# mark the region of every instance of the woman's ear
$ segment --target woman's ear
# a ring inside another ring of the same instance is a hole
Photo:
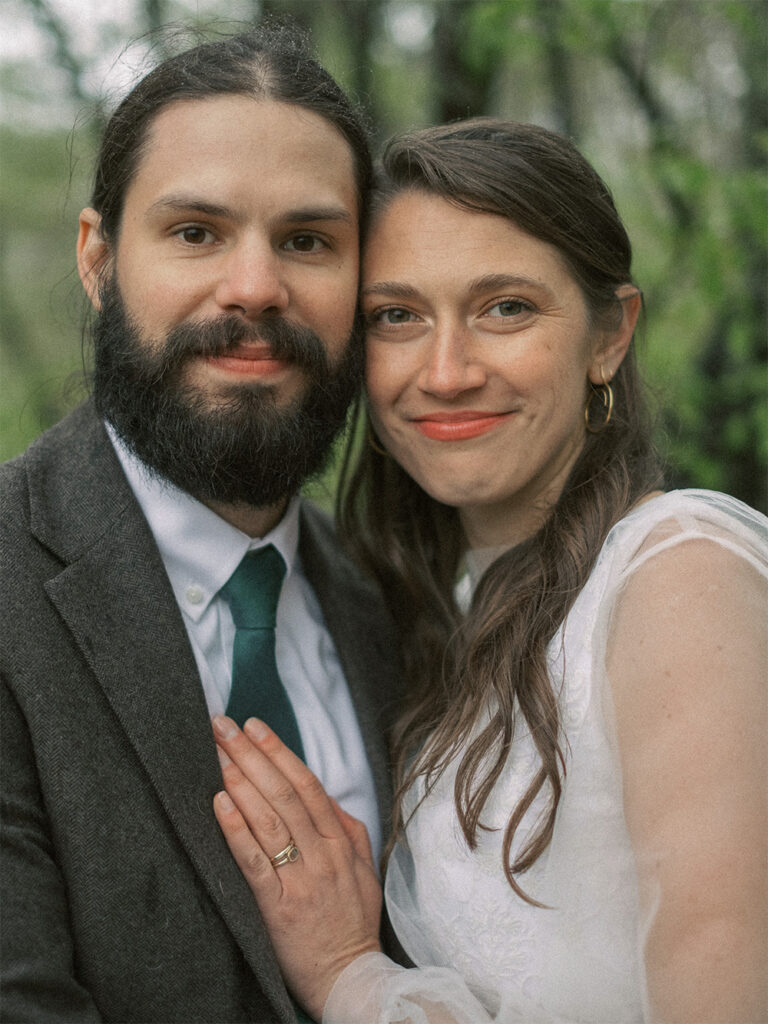
[[[101,217],[93,208],[84,208],[80,214],[77,244],[77,266],[82,285],[92,304],[97,311],[101,310],[99,287],[101,276],[111,255],[110,247],[101,234]]]
[[[593,360],[589,368],[589,380],[597,386],[612,379],[628,350],[642,306],[642,294],[636,286],[626,283],[616,290],[616,295],[621,305],[622,317],[618,327],[603,332],[593,355]]]

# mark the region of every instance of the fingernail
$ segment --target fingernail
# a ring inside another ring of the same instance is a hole
[[[221,767],[224,768],[231,763],[231,760],[225,751],[217,745],[216,748],[217,753],[220,763]]]
[[[254,740],[259,741],[264,739],[269,733],[269,729],[264,722],[256,718],[249,718],[244,725],[244,729]]]
[[[213,729],[218,736],[223,739],[229,739],[236,735],[237,729],[235,723],[230,719],[222,715],[218,715],[213,718]]]
[[[236,807],[233,802],[226,792],[223,791],[216,794],[216,800],[221,811],[228,813],[232,812]]]

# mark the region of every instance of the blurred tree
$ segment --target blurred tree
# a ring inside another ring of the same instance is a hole
[[[567,14],[564,8],[563,0],[542,0],[535,8],[535,15],[543,40],[545,66],[552,98],[552,113],[555,129],[571,137],[576,137],[576,118],[575,114],[571,59],[566,37],[562,30]]]
[[[610,182],[636,248],[636,273],[648,301],[649,333],[641,358],[660,402],[661,441],[668,454],[672,483],[717,487],[768,510],[765,467],[768,460],[768,372],[766,345],[766,265],[768,210],[765,183],[768,106],[768,4],[761,0],[473,0],[231,0],[231,16],[256,23],[266,15],[291,16],[313,34],[321,58],[346,88],[368,105],[379,138],[410,126],[478,114],[493,114],[541,123],[571,135]],[[66,130],[2,127],[5,171],[0,182],[0,203],[6,227],[0,238],[0,325],[4,334],[2,456],[11,455],[73,402],[60,383],[78,364],[78,330],[61,299],[76,293],[71,272],[76,213],[86,194],[82,165],[89,160],[103,102],[97,69],[128,40],[173,22],[205,23],[208,0],[126,0],[119,24],[113,11],[103,11],[104,22],[89,26],[96,42],[85,48],[64,0],[16,0],[17,7],[39,31],[74,112],[87,108],[97,112],[77,134],[70,159]],[[3,83],[18,103],[33,103],[40,65],[7,62],[0,69]],[[69,177],[70,198],[64,214],[60,190]],[[55,297],[49,309],[40,299],[50,292]]]
[[[752,504],[766,506],[768,443],[766,396],[768,392],[768,349],[766,345],[768,261],[766,257],[765,145],[768,140],[768,81],[765,62],[768,21],[757,16],[757,9],[737,11],[744,30],[734,36],[740,65],[745,71],[745,89],[739,105],[743,129],[734,143],[730,175],[719,182],[724,191],[730,244],[727,251],[738,260],[736,273],[723,274],[722,296],[713,313],[708,333],[704,337],[691,380],[701,382],[688,401],[696,410],[686,447],[694,459],[680,461],[680,473],[706,472],[715,486],[736,494],[749,494]],[[712,246],[701,246],[701,275],[705,280],[713,257]],[[667,415],[674,428],[681,429],[672,412]],[[703,239],[709,237],[701,225]]]
[[[149,32],[159,32],[168,21],[167,4],[162,0],[143,0],[144,18]]]
[[[485,114],[489,110],[490,92],[496,76],[499,37],[487,32],[487,27],[473,22],[473,16],[478,7],[474,0],[453,0],[452,3],[437,5],[434,31],[433,57],[434,77],[434,118],[435,122],[450,121]]]
[[[55,5],[47,0],[25,0],[34,18],[53,44],[54,59],[66,76],[66,80],[71,97],[78,105],[85,104],[99,103],[99,98],[91,95],[83,86],[85,64],[82,58],[76,53],[68,26]]]
[[[62,217],[62,197],[70,186],[78,204],[84,206],[85,188],[80,167],[74,169],[69,180],[66,154],[69,134],[64,131],[25,133],[0,125],[0,149],[4,171],[0,177],[0,296],[0,333],[2,337],[2,401],[0,405],[0,440],[4,458],[19,452],[40,430],[56,421],[76,401],[77,391],[72,378],[80,366],[79,333],[73,306],[80,308],[80,284],[73,272],[76,224]]]

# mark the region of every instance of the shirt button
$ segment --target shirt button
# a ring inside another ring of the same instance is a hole
[[[202,603],[204,596],[203,590],[200,586],[192,584],[186,589],[186,598],[189,603],[195,605]]]

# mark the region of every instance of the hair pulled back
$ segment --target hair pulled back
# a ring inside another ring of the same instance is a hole
[[[484,806],[503,769],[520,717],[538,749],[539,763],[526,792],[507,823],[503,847],[504,870],[512,888],[531,903],[516,879],[533,864],[550,843],[565,770],[563,723],[556,698],[559,681],[549,679],[546,650],[587,579],[609,530],[641,497],[659,485],[661,478],[632,348],[612,379],[615,402],[612,420],[598,435],[585,432],[584,446],[554,507],[536,534],[495,560],[479,582],[468,614],[462,616],[453,597],[465,544],[457,511],[432,499],[391,459],[366,444],[355,467],[349,452],[339,499],[339,522],[359,560],[379,581],[401,633],[409,697],[394,734],[394,753],[398,782],[395,807],[395,837],[403,833],[403,795],[423,775],[429,790],[452,760],[459,759],[454,798],[465,840],[474,848]],[[619,326],[622,314],[616,288],[631,281],[631,246],[607,186],[569,140],[541,127],[483,117],[408,133],[391,141],[385,149],[372,206],[373,220],[402,191],[423,191],[470,210],[502,215],[534,237],[556,247],[582,290],[593,327]],[[549,810],[528,841],[512,856],[513,837],[525,813],[541,790],[549,791]],[[591,385],[584,380],[584,401]]]
[[[330,75],[314,57],[305,34],[292,24],[272,23],[249,31],[198,45],[165,60],[145,76],[121,102],[107,123],[99,151],[92,194],[92,206],[101,216],[102,236],[113,243],[118,236],[126,192],[135,174],[154,118],[166,107],[177,100],[203,99],[232,93],[288,103],[305,108],[331,123],[348,143],[353,153],[358,194],[362,206],[369,190],[372,173],[367,131],[363,117]]]

